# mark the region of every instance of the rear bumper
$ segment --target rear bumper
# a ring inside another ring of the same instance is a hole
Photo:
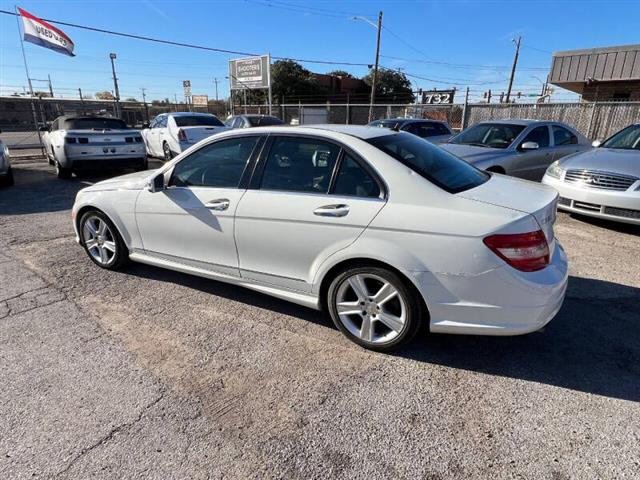
[[[70,160],[70,167],[74,170],[114,169],[137,168],[144,166],[146,159],[145,155],[137,157],[92,157]]]
[[[627,223],[640,225],[640,190],[634,190],[640,186],[640,182],[637,182],[625,191],[598,190],[598,189],[579,187],[545,175],[542,182],[555,188],[560,193],[559,209],[592,217]]]
[[[430,331],[438,333],[505,336],[525,334],[541,329],[555,316],[560,309],[564,300],[568,281],[568,270],[567,257],[560,244],[556,241],[551,264],[541,271],[527,273],[518,271],[506,265],[474,276],[467,276],[444,274],[437,274],[420,286],[430,313]]]

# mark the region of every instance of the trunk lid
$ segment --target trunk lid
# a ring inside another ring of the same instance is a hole
[[[190,143],[196,143],[210,136],[220,132],[225,131],[229,129],[228,127],[220,126],[184,126],[178,128],[186,134],[186,140]]]
[[[556,219],[556,211],[558,195],[556,190],[545,185],[498,174],[492,174],[491,179],[478,187],[456,194],[456,195],[467,199],[511,209],[532,215],[536,220],[546,237],[548,243],[552,248],[554,237],[553,227]]]

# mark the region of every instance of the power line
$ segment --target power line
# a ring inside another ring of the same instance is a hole
[[[345,19],[349,16],[364,16],[372,18],[374,16],[346,12],[342,11],[333,11],[326,9],[319,8],[300,5],[296,5],[284,2],[269,0],[244,0],[247,2],[263,6],[269,8],[274,8],[284,10],[311,15]]]
[[[416,59],[412,59],[401,57],[385,55],[381,55],[381,57],[396,60],[419,63],[432,64],[450,66],[456,68],[495,70],[509,70],[511,66],[495,65],[491,65],[454,63],[441,61]],[[548,68],[544,67],[521,67],[520,70],[543,71],[548,71]]]

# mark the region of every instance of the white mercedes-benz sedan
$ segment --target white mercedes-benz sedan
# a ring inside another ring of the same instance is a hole
[[[79,191],[72,212],[77,239],[95,265],[114,270],[131,260],[232,283],[316,309],[328,310],[336,326],[351,340],[367,348],[386,351],[410,340],[424,323],[431,332],[464,334],[515,335],[539,330],[556,315],[563,302],[568,277],[566,255],[554,235],[557,194],[551,187],[482,171],[413,134],[359,126],[327,125],[303,127],[264,127],[228,131],[209,138],[193,146],[156,171],[141,172],[103,181]]]

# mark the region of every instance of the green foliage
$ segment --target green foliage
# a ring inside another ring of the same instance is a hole
[[[410,96],[412,102],[413,100],[412,88],[411,83],[404,73],[397,71],[384,68],[378,70],[376,85],[376,94],[391,97],[397,97],[406,98]],[[364,82],[371,87],[373,76],[373,69],[371,69],[367,75],[363,79]]]

